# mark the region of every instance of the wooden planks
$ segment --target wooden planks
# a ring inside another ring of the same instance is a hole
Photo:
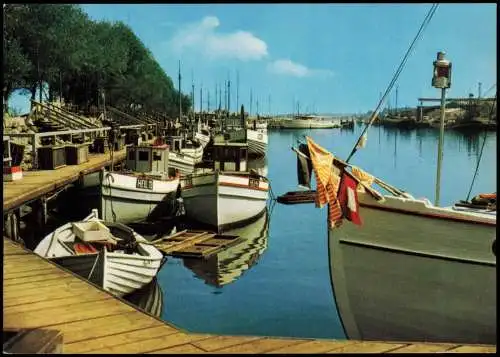
[[[496,346],[373,341],[362,341],[314,339],[280,338],[249,336],[223,336],[189,333],[142,312],[136,308],[48,261],[25,250],[18,244],[4,238],[4,252],[3,327],[4,331],[24,331],[24,342],[16,345],[16,352],[27,353],[37,350],[42,351],[60,350],[62,338],[62,352],[67,353],[247,353],[408,353],[433,352],[472,353],[496,353]]]
[[[231,235],[224,235],[203,231],[190,231],[184,230],[171,236],[162,238],[152,242],[154,246],[165,254],[182,257],[191,257],[206,258],[228,247],[233,246],[243,241],[242,237]]]

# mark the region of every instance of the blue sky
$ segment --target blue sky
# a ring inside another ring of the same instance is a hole
[[[236,110],[236,77],[239,72],[238,102],[249,109],[251,90],[253,94],[252,114],[256,112],[258,99],[260,113],[283,113],[297,110],[296,102],[300,102],[300,112],[313,111],[326,113],[357,113],[375,109],[380,93],[384,92],[432,4],[188,4],[84,4],[83,8],[93,19],[125,22],[130,25],[177,86],[178,60],[182,65],[182,91],[189,94],[194,77],[196,110],[199,110],[200,86],[203,86],[203,107],[207,108],[207,91],[209,91],[213,109],[215,88],[229,78],[231,82],[231,109]],[[453,64],[452,88],[447,92],[450,97],[466,96],[471,92],[478,95],[478,82],[482,82],[483,95],[496,81],[496,4],[440,4],[432,20],[419,41],[398,80],[398,106],[417,106],[417,97],[439,97],[439,90],[431,87],[432,67],[437,51],[444,50]],[[393,107],[396,98],[394,89],[390,98]]]

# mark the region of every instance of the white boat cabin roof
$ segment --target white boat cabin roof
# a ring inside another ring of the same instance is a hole
[[[149,173],[169,173],[169,146],[166,144],[153,145],[149,144],[144,144],[142,145],[135,145],[127,146],[126,151],[126,169],[136,172]]]

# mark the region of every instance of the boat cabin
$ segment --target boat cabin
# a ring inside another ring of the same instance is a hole
[[[248,143],[220,142],[215,142],[213,145],[212,159],[213,157],[214,170],[227,171],[236,171],[245,172],[247,171],[248,151]]]
[[[166,143],[169,145],[172,150],[172,151],[179,152],[180,152],[180,150],[184,148],[184,137],[179,135],[174,135],[176,136],[170,135],[172,136],[167,136],[165,139]]]
[[[134,145],[126,147],[126,168],[131,171],[145,173],[157,172],[158,173],[169,173],[169,146],[165,144],[159,145]]]

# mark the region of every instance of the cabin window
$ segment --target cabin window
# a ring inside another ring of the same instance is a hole
[[[149,161],[149,152],[145,151],[140,151],[139,154],[139,161]]]
[[[161,154],[157,152],[153,152],[153,161],[161,161]]]
[[[180,142],[176,140],[174,143],[174,146],[175,150],[178,150],[176,151],[180,150]]]
[[[128,160],[133,160],[135,159],[134,154],[135,153],[134,150],[129,150],[128,153]]]

